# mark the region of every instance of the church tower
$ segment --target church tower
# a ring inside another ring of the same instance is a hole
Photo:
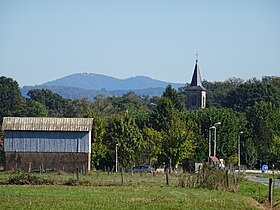
[[[196,62],[192,78],[191,83],[187,88],[186,91],[187,91],[187,95],[186,108],[191,109],[195,109],[206,108],[206,89],[202,86],[201,77],[198,64],[198,59],[196,59]]]

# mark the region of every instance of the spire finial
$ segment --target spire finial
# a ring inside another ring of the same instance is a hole
[[[197,50],[195,56],[196,54],[196,62],[198,62],[198,52]]]

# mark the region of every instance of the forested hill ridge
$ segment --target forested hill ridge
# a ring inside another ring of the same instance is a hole
[[[25,97],[29,90],[36,89],[48,89],[66,98],[72,99],[83,98],[87,98],[92,101],[97,95],[102,94],[106,96],[120,96],[130,91],[134,92],[140,96],[160,96],[165,89],[166,86],[170,84],[176,89],[185,85],[181,83],[176,83],[166,82],[154,79],[144,76],[140,76],[132,77],[125,79],[120,79],[109,76],[99,74],[89,73],[76,73],[62,78],[47,82],[41,85],[31,86],[22,86],[21,91]]]
[[[125,79],[120,79],[113,77],[99,74],[89,73],[76,73],[62,78],[47,82],[41,85],[48,86],[54,86],[73,87],[85,89],[98,90],[105,89],[106,91],[125,90],[137,90],[151,88],[165,88],[169,83],[176,89],[185,85],[184,84],[167,82],[154,79],[144,76],[138,76],[132,77]]]

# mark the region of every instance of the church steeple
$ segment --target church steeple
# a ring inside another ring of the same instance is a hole
[[[193,87],[199,87],[204,90],[206,90],[203,86],[202,84],[200,72],[198,64],[198,60],[196,60],[196,62],[192,78],[190,86]]]
[[[206,106],[206,90],[203,86],[202,84],[200,72],[198,64],[198,54],[196,54],[197,58],[196,57],[196,62],[192,78],[191,83],[187,89],[187,98],[186,107],[190,109],[194,109],[205,108]]]

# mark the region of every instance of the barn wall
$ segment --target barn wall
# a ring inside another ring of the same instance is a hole
[[[42,169],[46,171],[58,171],[71,172],[75,172],[77,168],[81,171],[85,171],[86,172],[90,170],[90,157],[89,153],[46,153],[14,152],[6,152],[5,155],[6,160],[5,163],[5,170],[12,170],[19,169],[25,171],[29,171],[30,168],[32,172],[33,171],[38,171]]]
[[[66,153],[64,152],[85,153],[91,153],[91,132],[86,132],[82,131],[78,132],[50,131],[15,131],[6,130],[4,133],[5,140],[4,143],[4,148],[5,152],[61,152]]]

